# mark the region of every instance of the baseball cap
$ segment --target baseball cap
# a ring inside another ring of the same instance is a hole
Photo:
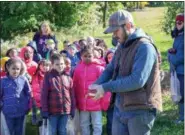
[[[116,30],[122,25],[126,23],[126,21],[128,21],[132,23],[134,23],[132,15],[128,11],[124,10],[120,10],[116,12],[111,15],[109,19],[109,26],[104,32],[105,34],[114,32]]]

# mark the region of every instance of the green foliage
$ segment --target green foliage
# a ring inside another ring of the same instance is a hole
[[[73,2],[1,2],[0,8],[1,16],[0,14],[1,26],[1,31],[0,29],[1,38],[5,40],[7,39],[11,39],[17,35],[20,34],[25,34],[25,33],[38,30],[40,25],[42,21],[47,20],[51,22],[51,26],[53,26],[54,30],[60,30],[61,28],[62,27],[69,28],[76,24],[76,22],[77,22],[81,19],[80,12],[82,12],[86,13],[85,11],[90,7],[90,3],[88,2],[77,2],[79,3]]]
[[[148,2],[140,1],[141,2],[138,1],[136,2],[123,2],[123,4],[126,8],[127,10],[132,11],[136,9],[141,9],[145,8],[148,4]]]
[[[165,6],[167,6],[167,11],[165,13],[164,20],[162,22],[162,27],[163,31],[167,33],[168,34],[169,34],[175,25],[175,18],[178,13],[184,13],[184,2],[167,2],[166,1]]]
[[[151,7],[161,7],[165,6],[165,2],[163,1],[149,1],[148,4],[149,2],[148,6]]]

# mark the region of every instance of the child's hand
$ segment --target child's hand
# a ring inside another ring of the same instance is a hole
[[[43,118],[43,119],[47,119],[49,117],[49,113],[47,112],[41,112],[41,114]]]
[[[71,110],[70,116],[71,120],[74,118],[75,114],[75,110],[73,110],[72,112]]]
[[[176,49],[172,48],[171,47],[168,51],[169,53],[174,54],[176,53]]]

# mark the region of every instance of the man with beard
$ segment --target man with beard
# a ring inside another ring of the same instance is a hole
[[[113,33],[113,37],[117,39],[120,44],[117,49],[111,63],[107,66],[105,70],[95,83],[89,86],[89,92],[90,94],[92,89],[97,91],[94,97],[95,100],[100,98],[105,94],[103,93],[108,91],[116,93],[116,98],[113,117],[112,135],[149,135],[154,123],[156,116],[156,110],[162,111],[162,100],[161,95],[160,76],[160,72],[159,68],[160,64],[160,55],[152,41],[150,37],[146,35],[144,31],[140,28],[135,27],[132,15],[128,12],[124,10],[119,10],[111,15],[109,19],[109,27],[105,30],[105,34],[109,33]]]

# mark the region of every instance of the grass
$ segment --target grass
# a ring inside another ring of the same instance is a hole
[[[169,68],[167,60],[167,49],[171,47],[172,45],[172,40],[170,36],[171,35],[166,35],[161,29],[161,22],[163,18],[164,14],[165,8],[148,8],[143,11],[133,12],[132,13],[134,17],[136,25],[144,29],[145,32],[152,36],[156,46],[157,46],[160,51],[162,55],[162,62],[163,60],[162,69],[164,70],[168,70]],[[163,96],[163,112],[158,114],[152,130],[151,135],[183,135],[184,133],[184,124],[179,125],[175,125],[173,122],[177,117],[178,116],[177,105],[173,104],[171,100],[169,92],[166,92]],[[106,42],[109,47],[111,47],[111,34],[105,35],[103,33],[104,28],[98,27],[99,28],[93,31],[95,32],[86,32],[95,37],[103,38]],[[29,114],[27,122],[26,135],[38,135],[36,131],[36,127],[31,125],[31,117]],[[62,39],[66,39],[67,38],[72,41],[73,41],[80,38],[80,36],[63,35]],[[105,128],[106,120],[104,116],[103,118],[103,126],[105,130]],[[58,33],[56,35],[59,37]],[[61,46],[58,47],[61,49]],[[106,135],[106,133],[103,134]]]

